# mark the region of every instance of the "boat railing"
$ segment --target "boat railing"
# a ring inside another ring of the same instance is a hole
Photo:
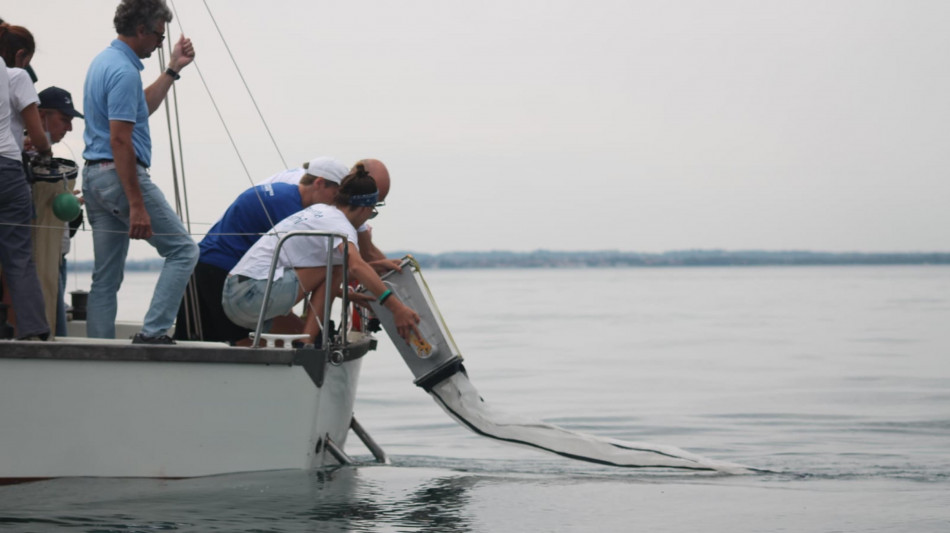
[[[344,245],[348,242],[345,234],[312,230],[297,230],[286,233],[279,238],[271,262],[261,309],[252,342],[252,348],[260,347],[261,337],[272,286],[280,252],[283,245],[288,239],[303,236],[320,236],[329,238],[333,240],[327,248],[326,269],[326,292],[324,303],[323,323],[321,324],[322,338],[321,348],[325,353],[329,353],[330,339],[330,313],[333,296],[333,256],[335,248],[334,243],[338,237]],[[346,332],[348,325],[348,255],[344,247],[342,270],[342,314],[340,332]],[[347,343],[347,335],[343,333],[341,342],[344,348]]]

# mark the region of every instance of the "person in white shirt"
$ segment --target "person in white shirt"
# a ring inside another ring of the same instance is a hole
[[[43,296],[32,255],[32,244],[30,229],[33,206],[29,185],[26,179],[22,158],[22,126],[11,127],[11,118],[23,109],[14,109],[9,72],[20,69],[0,66],[0,265],[6,278],[12,304],[17,314],[16,338],[27,340],[45,340],[51,331],[45,316]],[[23,28],[2,23],[0,27],[0,55],[8,65],[23,68],[32,57],[33,37]],[[49,157],[50,147],[44,136],[37,149]],[[28,49],[19,46],[24,31],[29,37]],[[18,132],[20,137],[19,145],[14,134]],[[31,108],[36,111],[35,102]]]
[[[10,127],[14,140],[21,153],[24,149],[24,128],[33,139],[34,147],[39,154],[48,158],[51,154],[50,141],[46,139],[38,109],[39,97],[28,72],[24,69],[30,65],[35,49],[35,41],[32,34],[25,27],[0,22],[0,54],[3,58],[7,72],[9,93],[7,97],[11,105],[10,116]]]
[[[324,312],[323,304],[327,289],[337,291],[338,287],[326,288],[326,267],[342,265],[343,253],[347,255],[349,274],[361,283],[393,314],[399,334],[406,340],[413,333],[418,335],[419,315],[396,298],[385,286],[374,269],[360,255],[356,228],[375,216],[379,193],[375,181],[362,163],[358,163],[341,184],[333,205],[315,204],[279,222],[273,232],[261,237],[248,251],[230,272],[224,286],[222,303],[225,313],[231,321],[250,329],[255,328],[263,303],[271,261],[281,234],[297,230],[318,230],[346,235],[346,242],[341,242],[336,238],[313,236],[294,237],[286,241],[279,255],[264,320],[268,321],[287,313],[308,294],[310,308],[303,332],[309,335],[309,342],[316,342]],[[335,248],[331,265],[326,265],[329,246]]]
[[[363,165],[366,170],[375,180],[378,190],[380,202],[384,202],[390,190],[391,179],[386,165],[378,159],[367,158],[359,160],[353,168],[354,171],[357,165]],[[329,161],[334,159],[325,156],[316,158],[306,163],[301,167],[283,170],[260,181],[257,185],[277,183],[284,183],[297,185],[307,172],[308,166],[313,165],[322,167]],[[358,236],[360,252],[363,259],[368,262],[377,262],[387,260],[386,255],[372,242],[372,228],[367,224],[363,224],[358,228]],[[393,269],[399,260],[391,260]]]

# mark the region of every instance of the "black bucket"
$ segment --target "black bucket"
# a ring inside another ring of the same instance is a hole
[[[72,310],[72,320],[86,320],[87,314],[87,306],[88,292],[82,290],[70,291]]]

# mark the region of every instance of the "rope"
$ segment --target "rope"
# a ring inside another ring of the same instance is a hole
[[[269,232],[262,233],[220,232],[186,232],[182,233],[178,232],[171,232],[169,233],[153,233],[153,235],[160,236],[205,236],[209,235],[232,236],[261,236],[269,234]],[[41,229],[64,229],[58,225],[54,226],[33,224],[25,224],[0,222],[0,226],[10,226]],[[101,229],[97,230],[91,229],[86,229],[84,224],[82,228],[77,228],[77,232],[94,232],[121,234],[127,234],[127,231],[115,230],[107,230]]]
[[[233,149],[244,171],[246,177],[251,186],[254,187],[254,181],[232,134],[201,70],[196,59],[194,65],[205,91],[208,96]],[[246,82],[243,83],[271,139],[274,144],[280,158],[286,169],[286,164],[282,155],[277,147],[273,137]],[[255,193],[271,228],[275,227],[275,222],[267,209],[266,205],[259,191],[255,188]],[[194,309],[198,309],[194,273],[191,275],[192,282],[189,286],[193,288],[186,297],[194,304]],[[181,34],[185,33],[175,2],[172,0],[170,3]],[[173,100],[175,101],[176,113],[176,123],[179,133],[179,150],[181,153],[181,147],[180,124],[178,123],[177,92],[173,90]],[[217,30],[223,41],[225,40],[209,8],[206,3],[205,6],[214,23]],[[237,65],[225,41],[225,46],[236,68]],[[200,317],[195,321],[200,333]],[[239,75],[244,82],[244,77],[238,68]],[[188,231],[191,236],[190,220],[189,220]],[[190,305],[186,305],[186,314],[189,310]],[[177,178],[176,180],[176,199],[177,197]],[[188,319],[189,329],[192,321]],[[169,39],[169,48],[173,47]],[[169,120],[169,129],[171,129],[170,118]],[[185,202],[187,211],[187,196]],[[200,312],[195,314],[200,316]]]
[[[274,147],[284,167],[288,168],[286,161],[257,103],[238,65],[224,36],[219,27],[215,18],[208,5],[207,0],[202,0],[207,11],[236,70],[259,116],[264,127],[267,132]]]
[[[178,152],[180,156],[181,173],[181,177],[184,205],[184,211],[186,218],[187,229],[191,232],[191,218],[188,200],[186,172],[185,171],[185,160],[183,150],[183,146],[181,134],[180,117],[181,115],[179,111],[176,86],[172,84],[172,93],[174,105],[175,127],[178,144]]]
[[[171,85],[173,105],[169,105],[167,96],[163,101],[165,110],[169,141],[171,163],[172,169],[176,212],[183,221],[189,233],[191,232],[191,222],[186,183],[182,140],[181,139],[180,114],[178,106],[176,84]],[[203,338],[203,329],[198,304],[198,297],[195,274],[192,272],[184,295],[185,305],[183,306],[187,338]],[[164,49],[159,47],[160,70],[166,65]],[[175,136],[177,132],[178,152],[181,156],[178,163],[175,154]],[[173,53],[171,37],[167,41],[169,55]],[[179,189],[178,164],[181,168],[181,193]],[[174,126],[173,128],[171,107],[174,107]],[[171,27],[166,25],[166,34],[170,35]]]
[[[193,63],[198,74],[200,80],[209,98],[223,128],[249,182],[253,185],[254,182],[246,163],[239,150],[232,134],[212,93],[196,59]],[[174,0],[171,0],[171,6],[173,11],[181,33],[185,34],[181,20],[177,12],[177,8]],[[271,226],[274,227],[274,222],[269,213],[259,192],[257,192],[258,198]]]

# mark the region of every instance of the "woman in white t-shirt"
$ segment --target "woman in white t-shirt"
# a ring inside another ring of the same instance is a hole
[[[16,334],[17,339],[44,340],[48,337],[50,330],[44,311],[43,296],[33,259],[30,230],[33,208],[29,185],[24,174],[21,154],[22,145],[18,146],[14,133],[16,126],[11,127],[11,118],[20,110],[14,110],[12,105],[11,83],[6,66],[0,66],[0,151],[0,264],[7,281],[7,285],[17,317]],[[33,51],[24,55],[16,46],[20,28],[0,23],[0,54],[7,62],[8,56],[22,65],[28,64]],[[45,147],[48,154],[49,148],[48,142]],[[18,129],[22,136],[22,126]]]
[[[303,332],[310,336],[310,343],[315,341],[323,319],[328,246],[334,246],[332,266],[340,265],[346,252],[350,275],[364,285],[393,315],[400,335],[407,340],[413,331],[418,336],[419,315],[401,302],[385,286],[374,269],[360,257],[356,229],[375,216],[378,193],[375,181],[361,164],[357,164],[353,171],[343,179],[333,205],[315,204],[277,223],[272,232],[261,237],[248,251],[230,272],[224,286],[222,302],[225,313],[232,322],[250,329],[255,329],[263,302],[271,262],[280,236],[291,231],[308,230],[331,232],[346,235],[345,244],[336,238],[313,236],[292,237],[285,242],[279,255],[267,307],[266,321],[286,314],[309,293],[311,309]]]
[[[11,107],[10,126],[11,132],[20,152],[24,150],[24,128],[29,135],[34,147],[39,154],[47,156],[51,155],[51,146],[44,130],[38,108],[39,98],[28,72],[24,70],[30,63],[35,50],[35,42],[32,34],[26,28],[5,23],[0,23],[0,55],[4,60],[9,80],[9,99]]]

